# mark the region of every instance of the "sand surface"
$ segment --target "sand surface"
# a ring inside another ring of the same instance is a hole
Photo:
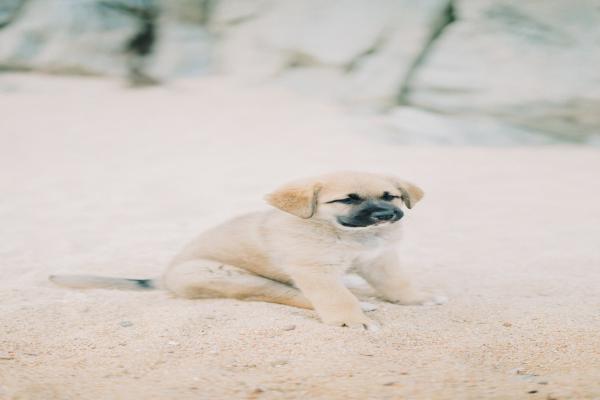
[[[335,107],[267,88],[245,88],[214,78],[162,88],[128,91],[115,83],[92,80],[2,75],[0,91],[0,399],[599,399],[600,391],[600,150],[570,147],[522,148],[438,148],[393,146],[362,117],[350,116]],[[370,315],[383,325],[379,334],[322,325],[311,311],[255,302],[174,299],[165,292],[76,291],[54,287],[46,279],[49,273],[89,273],[131,277],[157,277],[172,255],[199,231],[238,213],[266,207],[261,196],[287,179],[340,168],[390,172],[419,183],[428,195],[404,220],[406,237],[399,249],[408,270],[422,286],[447,295],[450,300],[445,306],[409,307],[377,302],[379,309]]]

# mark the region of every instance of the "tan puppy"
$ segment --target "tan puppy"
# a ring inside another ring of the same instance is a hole
[[[400,239],[402,207],[412,208],[423,196],[423,191],[413,184],[393,177],[368,173],[340,172],[292,182],[281,187],[266,197],[267,202],[277,209],[247,214],[228,221],[203,233],[184,248],[173,260],[161,280],[128,280],[113,278],[70,276],[51,276],[54,282],[70,287],[165,288],[179,296],[189,298],[207,298],[222,297],[271,302],[306,308],[314,308],[324,323],[340,326],[360,326],[374,330],[378,326],[363,314],[359,301],[342,282],[343,274],[351,270],[359,274],[387,301],[403,304],[421,304],[436,300],[413,288],[400,269],[394,244]]]

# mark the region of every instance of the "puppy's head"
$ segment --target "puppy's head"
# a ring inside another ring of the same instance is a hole
[[[403,205],[410,209],[423,197],[423,191],[415,185],[406,181],[393,177],[377,174],[353,172],[340,172],[288,183],[265,197],[268,203],[279,209],[302,218],[312,218],[326,221],[340,228],[351,229],[389,225],[401,219],[404,214],[401,208]]]

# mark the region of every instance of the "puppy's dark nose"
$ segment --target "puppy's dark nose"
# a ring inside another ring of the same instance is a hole
[[[396,213],[392,210],[383,210],[381,211],[372,212],[371,217],[377,220],[384,221],[390,220],[394,218]]]

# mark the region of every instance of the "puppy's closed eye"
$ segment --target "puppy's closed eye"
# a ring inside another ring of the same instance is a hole
[[[382,200],[387,201],[391,201],[395,199],[402,198],[399,196],[393,195],[388,192],[384,192],[382,196],[381,197]]]
[[[354,193],[350,193],[346,198],[333,200],[327,202],[328,204],[332,203],[353,204],[358,204],[362,202],[363,200],[361,197]]]

